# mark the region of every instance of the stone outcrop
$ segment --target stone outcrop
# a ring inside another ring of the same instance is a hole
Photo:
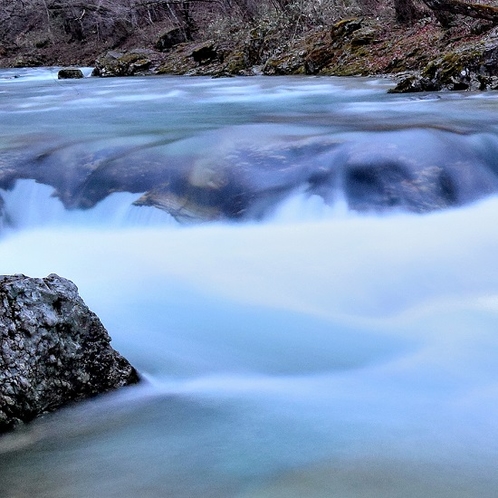
[[[143,76],[157,74],[158,69],[164,57],[158,52],[153,50],[137,48],[126,52],[118,51],[110,51],[99,57],[96,61],[94,70],[92,74],[94,76],[108,77],[117,76]]]
[[[469,43],[433,59],[420,71],[406,75],[400,79],[396,87],[389,92],[394,93],[402,93],[426,91],[471,91],[494,90],[498,89],[498,39],[495,33],[488,40],[481,43],[475,42]]]
[[[45,278],[30,278],[23,275],[0,276],[0,433],[7,431],[42,414],[52,411],[64,405],[127,385],[137,383],[139,379],[137,372],[125,359],[110,346],[111,339],[97,316],[89,310],[79,295],[77,288],[71,281],[52,274]]]
[[[167,30],[160,35],[155,45],[156,50],[165,51],[172,49],[175,46],[183,42],[187,42],[184,30],[177,27]]]

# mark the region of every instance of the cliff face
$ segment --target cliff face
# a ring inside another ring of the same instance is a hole
[[[24,422],[28,422],[39,415],[52,411],[68,403],[89,397],[127,385],[137,383],[139,379],[136,371],[125,359],[110,346],[111,339],[98,318],[84,303],[73,283],[52,273],[44,279],[30,278],[23,275],[0,276],[0,434]]]

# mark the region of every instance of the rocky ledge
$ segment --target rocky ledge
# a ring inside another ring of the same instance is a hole
[[[395,25],[387,29],[385,24],[374,19],[348,18],[329,26],[318,28],[295,39],[275,45],[274,34],[253,30],[230,45],[226,40],[215,39],[188,43],[178,41],[174,44],[156,44],[155,49],[136,49],[125,51],[108,51],[96,60],[94,76],[120,76],[166,74],[177,74],[221,76],[264,74],[269,75],[317,75],[352,76],[392,75],[398,83],[393,92],[485,90],[498,88],[498,27],[480,23],[442,29],[429,18],[425,18],[408,27]]]
[[[66,404],[138,382],[140,377],[130,363],[110,346],[111,339],[99,319],[85,304],[79,295],[77,287],[71,282],[54,274],[44,278],[30,278],[23,275],[0,276],[0,433],[5,432],[42,414],[53,411]]]

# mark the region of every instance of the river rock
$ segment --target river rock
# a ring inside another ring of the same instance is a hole
[[[428,63],[419,73],[409,74],[400,79],[395,88],[388,91],[392,93],[402,93],[426,91],[471,91],[494,90],[498,89],[498,39],[494,38],[486,43],[469,43],[453,51],[450,51]]]
[[[83,72],[78,68],[64,68],[58,71],[58,79],[79,79],[84,78]]]
[[[110,346],[111,339],[99,319],[85,304],[79,295],[77,287],[67,279],[52,274],[45,278],[30,278],[24,275],[0,276],[0,433],[7,431],[42,414],[52,411],[66,404],[138,382],[140,377],[130,363]]]
[[[109,77],[118,76],[144,76],[156,74],[158,68],[163,60],[162,54],[153,50],[137,48],[126,52],[116,51],[109,51],[97,59],[95,63],[95,67],[92,73],[93,76]]]

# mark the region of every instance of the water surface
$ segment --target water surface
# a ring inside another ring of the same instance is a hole
[[[86,303],[100,316],[118,350],[142,372],[143,384],[54,413],[0,440],[0,495],[10,498],[161,497],[261,498],[266,497],[494,497],[498,483],[494,462],[498,454],[498,337],[496,330],[498,308],[497,223],[498,200],[494,193],[498,99],[496,94],[387,95],[388,80],[315,78],[240,78],[221,80],[170,77],[58,81],[52,69],[0,71],[0,170],[14,169],[14,180],[0,191],[4,201],[0,245],[0,272],[43,277],[53,271],[76,282]],[[132,205],[143,193],[134,187],[117,189],[86,210],[69,204],[88,182],[88,152],[103,155],[121,175],[153,156],[178,170],[208,163],[238,169],[246,149],[259,152],[246,162],[264,184],[267,165],[290,166],[277,180],[300,177],[280,196],[271,195],[255,217],[182,225],[167,211]],[[353,209],[339,180],[325,194],[313,190],[303,172],[318,165],[332,169],[350,153],[366,165],[392,149],[412,164],[465,171],[457,204],[419,213],[401,204],[384,209]],[[59,178],[49,177],[48,171],[65,174],[66,191]],[[306,143],[305,157],[288,150]],[[34,164],[47,183],[33,180]]]

